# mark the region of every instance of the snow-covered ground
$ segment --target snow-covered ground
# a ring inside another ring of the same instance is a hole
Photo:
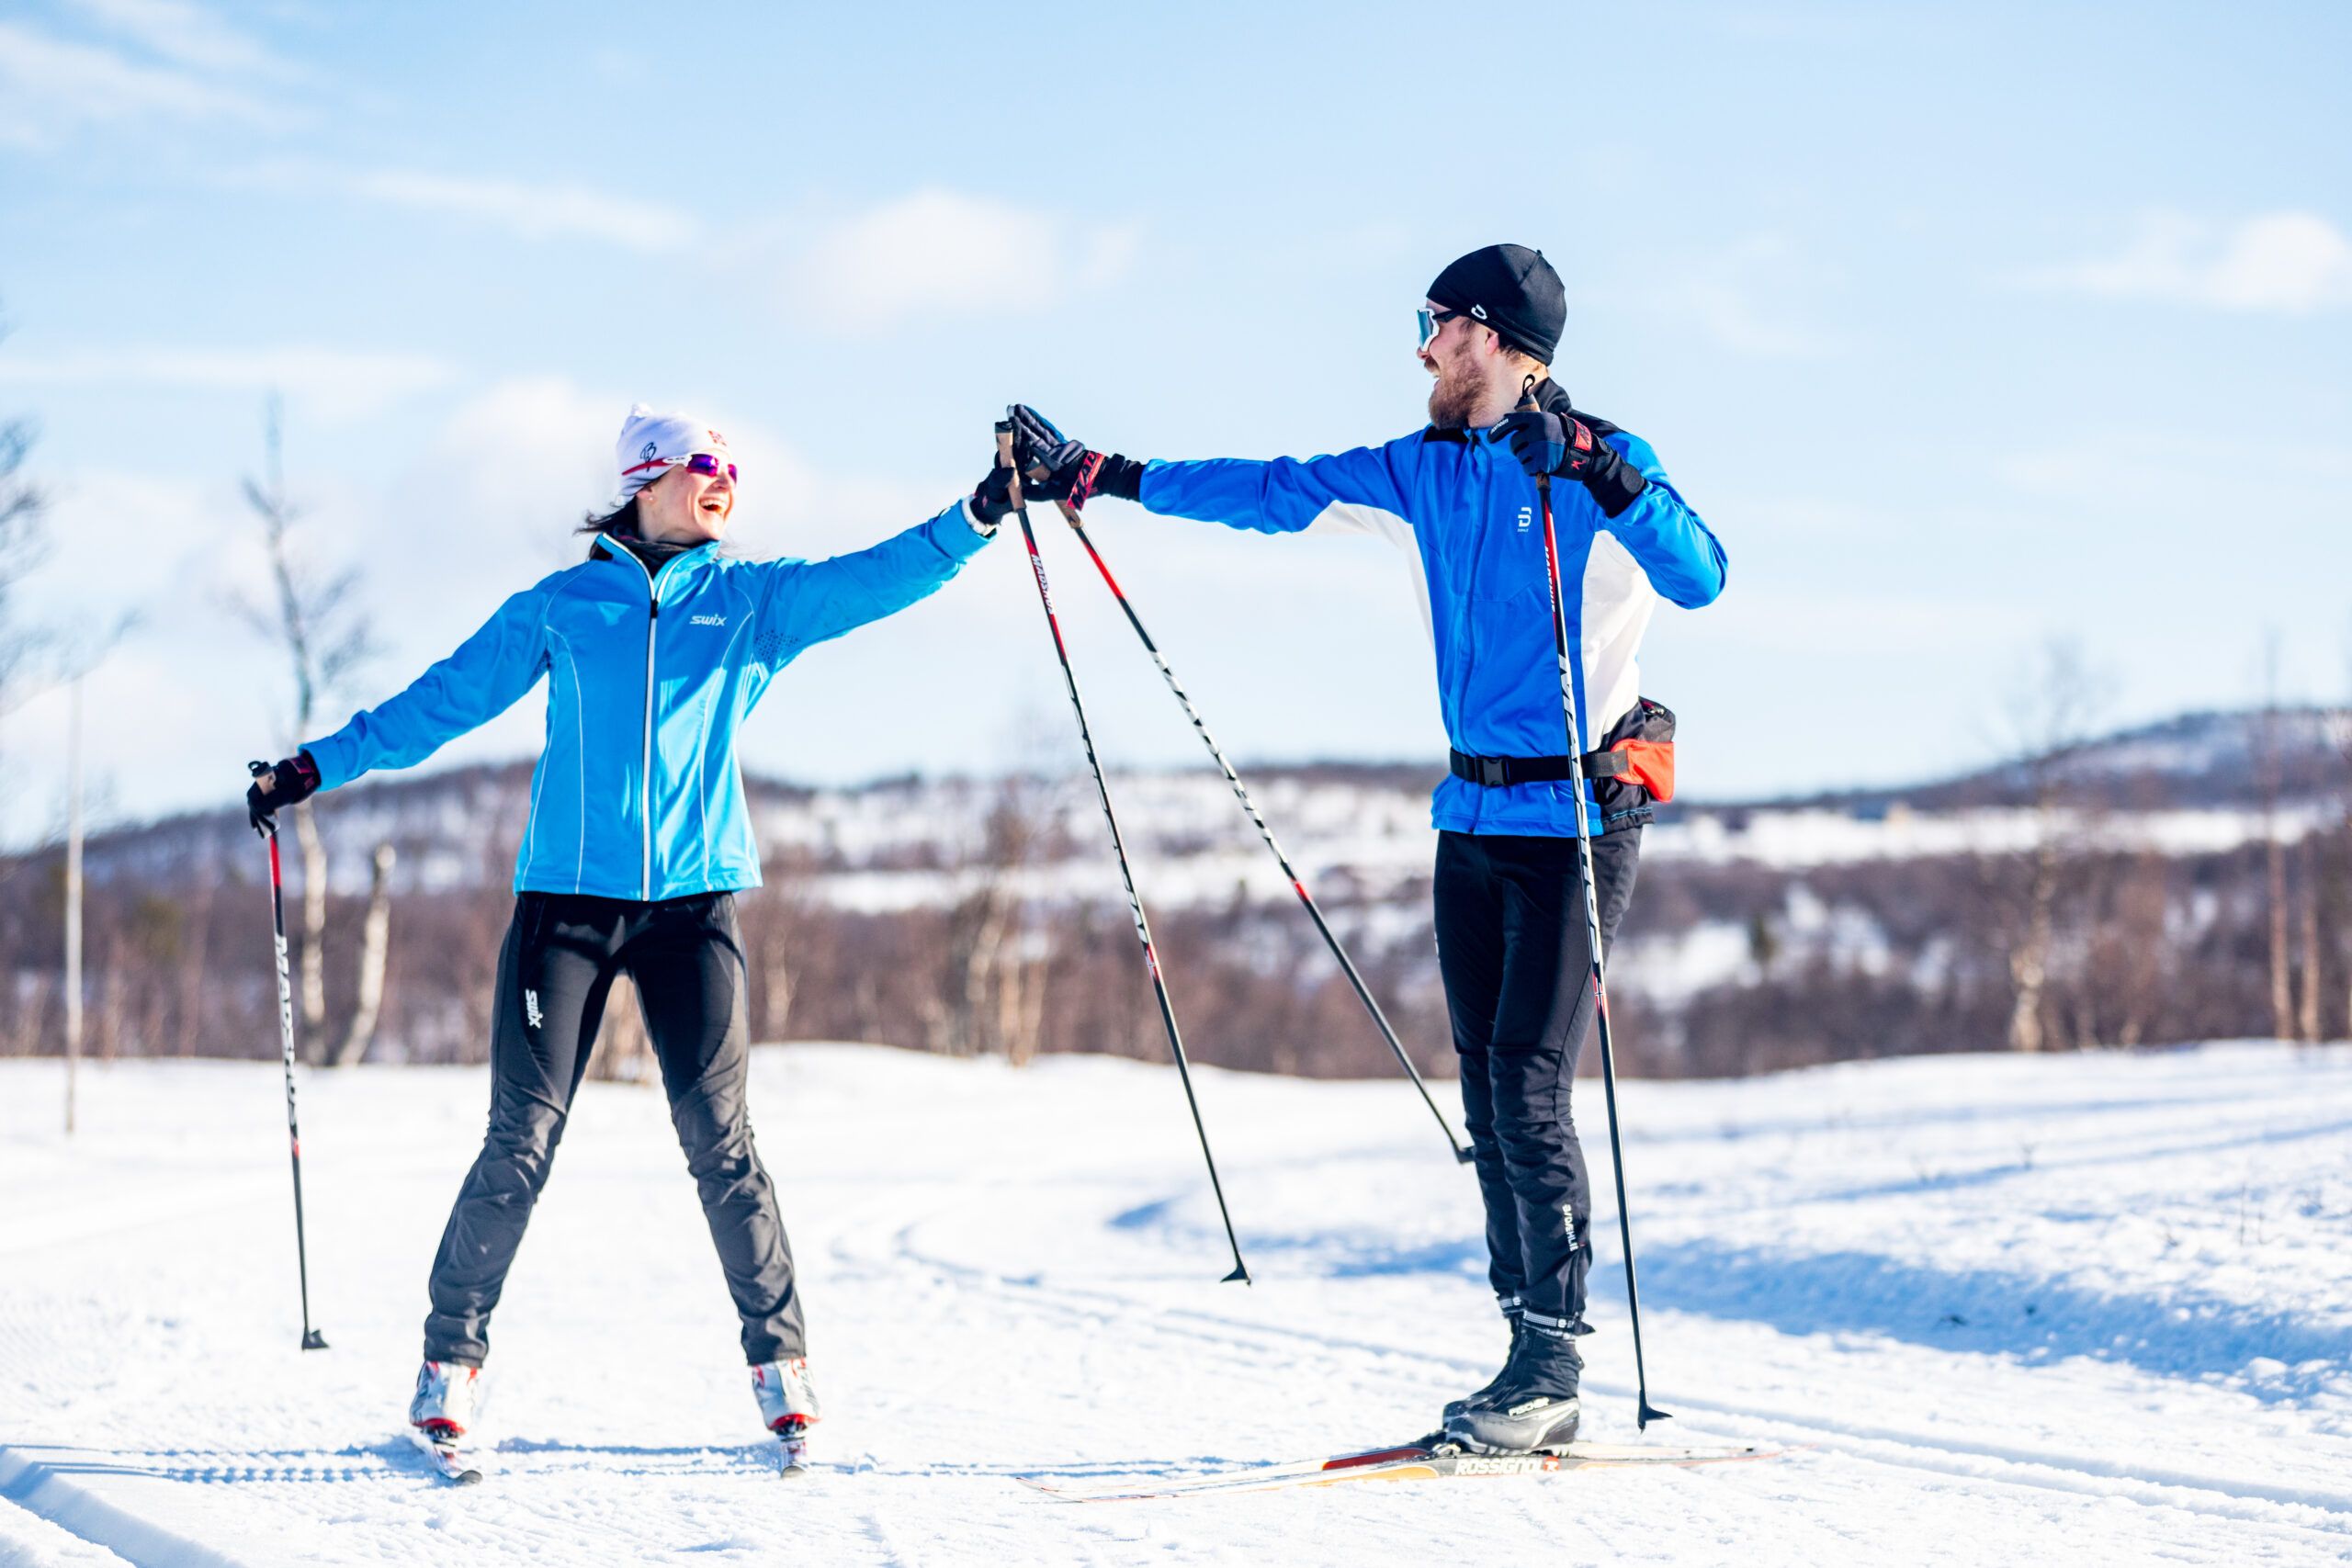
[[[1802,1445],[1760,1463],[1114,1504],[1057,1503],[1013,1478],[1091,1479],[1329,1452],[1412,1437],[1498,1359],[1471,1185],[1406,1087],[1196,1075],[1256,1288],[1216,1284],[1227,1262],[1172,1072],[1109,1059],[1049,1059],[1024,1070],[862,1047],[763,1049],[753,1103],[803,1264],[825,1419],[814,1479],[789,1486],[769,1475],[721,1282],[657,1091],[589,1085],[494,1328],[492,1483],[445,1489],[399,1439],[431,1251],[482,1122],[482,1070],[362,1069],[302,1080],[313,1310],[334,1348],[300,1355],[281,1100],[274,1064],[128,1064],[84,1072],[80,1134],[59,1134],[60,1066],[0,1062],[0,1563],[1704,1563],[2312,1562],[2352,1557],[2352,1053],[2235,1045],[2155,1054],[1903,1060],[1731,1083],[1624,1086],[1654,1398],[1679,1416],[1647,1438]],[[1609,1210],[1589,1350],[1588,1436],[1631,1440],[1632,1370]],[[1597,1092],[1585,1095],[1598,1187],[1609,1190]]]

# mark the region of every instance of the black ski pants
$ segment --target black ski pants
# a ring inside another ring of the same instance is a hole
[[[751,1365],[805,1354],[803,1312],[772,1181],[758,1156],[747,1115],[748,1033],[744,960],[732,894],[718,893],[651,902],[526,892],[520,895],[501,953],[492,1037],[492,1093],[487,1137],[456,1201],[433,1266],[424,1340],[425,1359],[480,1366],[488,1349],[487,1326],[549,1168],[590,1056],[612,981],[626,970],[637,987],[675,1126],[741,1323],[741,1346]]]
[[[1476,1168],[1486,1214],[1491,1283],[1499,1302],[1539,1325],[1580,1332],[1589,1260],[1590,1195],[1586,1166],[1571,1115],[1571,1087],[1579,1052],[1594,1011],[1589,928],[1576,839],[1443,832],[1440,836],[1434,879],[1435,928]],[[1641,829],[1629,829],[1593,840],[1605,953],[1632,896]]]

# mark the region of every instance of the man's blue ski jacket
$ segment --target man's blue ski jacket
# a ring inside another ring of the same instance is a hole
[[[1537,488],[1507,445],[1491,433],[1430,429],[1376,446],[1309,459],[1150,461],[1140,475],[1139,502],[1149,511],[1267,532],[1299,532],[1313,525],[1383,535],[1412,552],[1436,658],[1441,714],[1453,748],[1476,757],[1558,756],[1568,749]],[[1596,420],[1596,428],[1648,482],[1627,508],[1611,519],[1582,484],[1556,479],[1551,487],[1570,647],[1583,651],[1573,670],[1580,751],[1589,751],[1638,699],[1637,647],[1660,595],[1687,609],[1708,604],[1724,588],[1725,558],[1719,542],[1678,493],[1647,443]],[[1450,775],[1433,795],[1432,824],[1441,829],[1486,834],[1574,835],[1571,783],[1530,783],[1492,789]],[[1587,784],[1588,823],[1596,833],[1604,828]]]
[[[509,598],[480,630],[402,692],[308,746],[324,790],[379,769],[415,765],[447,742],[498,716],[548,676],[546,742],[532,781],[529,818],[518,855],[514,889],[649,901],[758,886],[763,878],[734,750],[737,729],[779,671],[806,649],[910,605],[943,586],[984,543],[962,504],[866,550],[814,562],[787,558],[756,563],[720,557],[712,544],[673,557],[655,574],[624,546],[600,539],[588,558]]]

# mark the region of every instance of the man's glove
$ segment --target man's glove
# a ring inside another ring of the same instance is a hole
[[[1013,427],[1015,461],[1023,472],[1023,491],[1030,499],[1066,502],[1075,512],[1093,494],[1100,493],[1137,501],[1144,463],[1115,455],[1107,455],[1068,438],[1035,409],[1016,403],[1007,411]]]
[[[1532,478],[1546,474],[1581,481],[1596,473],[1602,466],[1621,460],[1614,449],[1600,439],[1589,426],[1572,416],[1526,409],[1509,414],[1495,426],[1498,435],[1508,441],[1513,452]]]
[[[1088,449],[1083,443],[1067,438],[1050,421],[1028,405],[1017,404],[1010,406],[1007,413],[1013,427],[1014,461],[1024,475],[1023,492],[1037,500],[1068,502],[1073,509],[1082,507],[1104,460],[1103,455]]]
[[[1004,518],[1012,512],[1012,483],[1016,468],[1005,466],[992,466],[969,497],[969,508],[976,530],[985,537],[992,537]]]
[[[1585,483],[1608,517],[1617,517],[1646,486],[1646,478],[1625,463],[1622,456],[1586,423],[1571,415],[1523,409],[1505,416],[1495,427],[1498,435],[1508,441],[1514,455],[1532,478],[1549,475]]]
[[[317,791],[320,776],[312,756],[305,750],[271,766],[256,761],[248,764],[255,779],[247,791],[249,822],[256,831],[266,835],[276,831],[276,811],[305,801]]]

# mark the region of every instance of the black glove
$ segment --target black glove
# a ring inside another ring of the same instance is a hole
[[[1098,493],[1138,502],[1140,482],[1146,465],[1141,461],[1089,449],[1082,443],[1068,439],[1035,408],[1015,404],[1008,411],[1014,432],[1015,459],[1023,470],[1024,493],[1036,500],[1066,502],[1073,512],[1081,509],[1088,498]]]
[[[1494,428],[1531,477],[1556,476],[1586,484],[1608,517],[1617,517],[1646,486],[1646,479],[1589,425],[1572,415],[1522,409],[1505,416]]]
[[[1017,470],[1010,466],[993,466],[971,493],[970,508],[979,532],[985,536],[992,536],[1002,521],[1013,509],[1011,492],[1012,481]]]
[[[320,775],[312,756],[305,750],[271,766],[254,761],[248,765],[255,779],[246,794],[250,823],[256,831],[266,835],[276,832],[275,812],[306,800],[318,790]]]
[[[1023,492],[1037,501],[1068,502],[1074,509],[1081,507],[1093,487],[1105,457],[1080,443],[1068,438],[1042,414],[1027,405],[1016,404],[1010,407],[1007,413],[1013,429],[1014,461],[1023,474]]]
[[[1614,450],[1598,437],[1589,425],[1570,415],[1521,409],[1504,417],[1495,427],[1498,435],[1509,442],[1515,456],[1532,477],[1546,474],[1582,481],[1611,462],[1622,460]]]

